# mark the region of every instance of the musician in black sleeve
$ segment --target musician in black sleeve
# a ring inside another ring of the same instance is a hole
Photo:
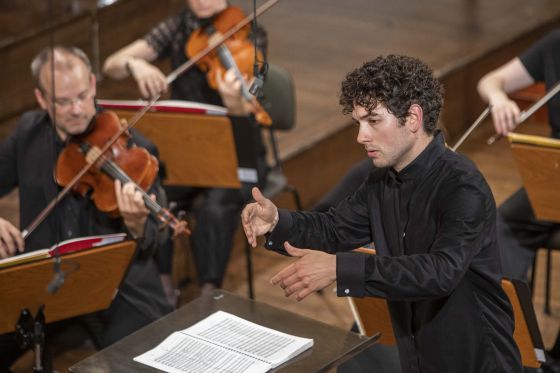
[[[537,82],[543,82],[548,91],[560,81],[560,30],[554,30],[542,38],[518,56],[482,77],[478,84],[480,97],[490,105],[495,129],[498,134],[505,135],[514,129],[520,116],[520,110],[516,103],[507,95]],[[534,213],[525,188],[520,188],[501,204],[498,209],[498,241],[501,247],[503,271],[505,276],[526,280],[528,272],[538,249],[546,246],[547,242],[560,227],[557,223],[537,219]],[[551,137],[560,139],[560,95],[557,94],[548,101],[547,106]],[[560,361],[560,333],[549,355]]]

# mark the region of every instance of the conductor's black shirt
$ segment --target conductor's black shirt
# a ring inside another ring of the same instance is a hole
[[[337,254],[337,290],[339,295],[357,297],[370,296],[386,298],[389,305],[403,372],[521,372],[520,356],[513,338],[514,325],[511,306],[501,286],[500,262],[495,232],[495,202],[485,179],[470,161],[446,148],[442,134],[437,134],[424,151],[400,173],[388,168],[374,169],[367,179],[355,193],[326,213],[291,212],[280,210],[280,221],[266,241],[267,248],[283,252],[282,243],[288,241],[297,247],[318,249]],[[347,252],[373,241],[378,255],[371,255]]]

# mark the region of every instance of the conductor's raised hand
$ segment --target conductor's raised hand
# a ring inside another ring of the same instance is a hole
[[[272,230],[278,222],[278,209],[270,200],[264,197],[258,188],[254,187],[252,190],[252,194],[255,202],[247,205],[242,212],[242,223],[248,242],[252,247],[256,247],[256,238]]]
[[[326,287],[333,283],[336,279],[336,256],[320,251],[296,248],[285,241],[284,246],[289,255],[299,258],[287,267],[282,270],[271,279],[272,285],[278,285],[284,290],[286,298],[295,293],[297,301],[301,301],[310,294]]]

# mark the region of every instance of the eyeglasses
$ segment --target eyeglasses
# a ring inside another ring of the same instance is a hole
[[[81,104],[92,97],[93,89],[92,91],[91,87],[81,93],[75,98],[54,98],[54,102],[57,107],[61,109],[67,109],[71,107],[75,104]],[[44,92],[48,102],[52,104],[52,98],[48,97],[49,95]]]

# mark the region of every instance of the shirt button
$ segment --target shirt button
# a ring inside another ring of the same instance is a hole
[[[403,232],[403,236],[401,237],[405,238],[406,234],[406,232]]]
[[[68,237],[71,237],[72,236],[72,232],[73,231],[69,230],[67,232]]]
[[[349,289],[345,289],[344,292],[345,294],[349,294],[350,292],[350,290]]]
[[[268,244],[269,247],[273,245],[273,241],[269,241]]]

